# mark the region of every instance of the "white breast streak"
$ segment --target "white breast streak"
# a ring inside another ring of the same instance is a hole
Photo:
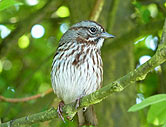
[[[69,103],[70,103],[83,96],[91,93],[95,91],[101,83],[101,79],[97,79],[96,76],[96,72],[100,72],[97,64],[94,65],[92,58],[93,55],[95,61],[97,61],[97,58],[95,54],[95,49],[94,51],[93,47],[85,47],[83,51],[83,57],[82,55],[79,59],[80,62],[83,62],[78,67],[72,64],[76,57],[77,53],[81,52],[81,48],[79,48],[76,46],[75,50],[76,49],[78,48],[77,52],[74,52],[72,55],[68,56],[66,55],[72,52],[70,49],[66,52],[66,50],[64,54],[62,57],[61,62],[59,59],[61,52],[58,57],[57,55],[54,59],[55,63],[53,66],[52,79],[52,85],[54,90],[58,97],[62,99],[66,104]],[[86,55],[85,61],[83,61],[84,55]],[[88,48],[89,50],[88,55],[87,52]],[[89,68],[87,71],[87,67],[89,66]],[[58,68],[59,64],[60,66],[58,70]],[[90,56],[91,55],[92,55],[91,58]],[[100,59],[102,58],[100,57],[99,57]],[[95,69],[95,73],[94,71]]]

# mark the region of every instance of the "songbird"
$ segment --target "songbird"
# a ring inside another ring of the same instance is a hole
[[[82,21],[73,25],[66,31],[62,37],[59,42],[59,45],[56,51],[56,53],[53,60],[51,76],[52,84],[53,89],[57,96],[61,99],[64,104],[68,104],[72,102],[75,102],[84,96],[88,95],[100,88],[103,80],[103,64],[101,56],[101,52],[100,50],[103,44],[104,40],[105,39],[109,38],[113,38],[114,36],[106,32],[105,31],[103,27],[99,24],[93,21]],[[95,114],[92,106],[91,106],[87,108],[85,112],[81,109],[78,113],[79,123],[81,125],[85,124],[96,125],[97,121],[96,116]],[[61,105],[60,103],[58,112],[61,116]]]

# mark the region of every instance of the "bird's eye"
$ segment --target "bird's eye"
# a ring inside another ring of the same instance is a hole
[[[90,30],[90,32],[94,34],[95,32],[96,34],[97,30],[95,27],[91,27]]]

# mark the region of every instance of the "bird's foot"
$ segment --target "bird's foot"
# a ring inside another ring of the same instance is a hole
[[[62,108],[64,106],[64,102],[62,101],[61,101],[58,106],[57,111],[58,115],[63,121],[65,123],[64,117],[62,115],[63,111]]]

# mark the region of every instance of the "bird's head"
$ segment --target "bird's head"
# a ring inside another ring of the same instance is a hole
[[[109,38],[113,38],[114,36],[106,32],[104,28],[99,24],[93,21],[82,21],[80,22],[75,24],[70,27],[69,30],[63,35],[73,40],[74,39],[75,39],[77,43],[84,43],[88,45],[93,45],[98,46],[96,47],[100,49],[102,47],[104,40],[105,39]]]
[[[95,45],[99,48],[101,48],[102,44],[103,46],[104,39],[111,38],[115,37],[114,36],[106,32],[104,28],[99,24],[93,21],[81,21],[81,22],[74,24],[70,29],[70,30],[74,30],[77,34],[78,36],[76,38],[77,41],[80,42]]]

